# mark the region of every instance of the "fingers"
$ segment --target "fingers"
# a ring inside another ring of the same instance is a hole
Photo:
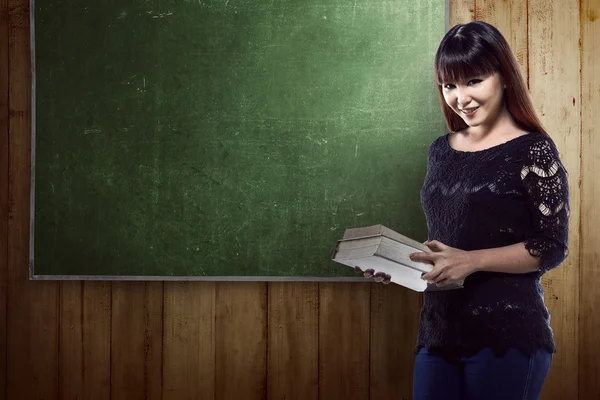
[[[362,272],[364,277],[366,278],[370,278],[374,275],[375,271],[372,269],[368,269],[364,271],[359,267],[357,266],[354,267],[355,272],[359,273]]]
[[[412,261],[423,262],[431,264],[434,264],[434,262],[437,256],[436,254],[424,252],[416,252],[418,253],[413,253],[409,255],[409,256]]]
[[[442,251],[449,248],[448,247],[448,246],[436,240],[432,240],[434,241],[428,241],[424,243],[425,245],[435,252]]]
[[[435,269],[431,271],[422,275],[422,279],[427,281],[430,283],[436,283],[446,278],[442,273],[443,273],[443,269]]]
[[[373,278],[374,281],[379,283],[380,282],[387,284],[391,282],[391,275],[387,274],[383,272],[379,272],[375,273],[374,269],[370,269],[363,271],[358,267],[355,267],[355,271],[358,272],[363,272],[363,276],[366,278]]]
[[[444,279],[438,282],[435,282],[435,285],[438,287],[443,287],[449,284],[450,281],[448,279]]]
[[[430,284],[434,284],[439,287],[442,287],[457,283],[457,279],[453,277],[448,276],[442,273],[441,273],[432,278],[427,277],[430,274],[424,274],[421,279],[425,279]]]
[[[368,269],[364,271],[363,272],[360,267],[356,266],[354,268],[355,272],[362,272],[364,277],[367,278],[372,278],[373,276],[374,281],[379,283],[380,282],[385,284],[389,284],[391,281],[391,275],[387,274],[383,272],[379,272],[375,273],[376,272],[372,269]]]
[[[377,282],[381,282],[385,284],[389,284],[391,280],[391,275],[381,272],[377,272],[374,276],[374,281]]]

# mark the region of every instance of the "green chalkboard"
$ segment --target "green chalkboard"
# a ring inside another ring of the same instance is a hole
[[[36,0],[33,9],[33,163],[31,275],[37,279],[156,277],[209,278],[221,277],[340,278],[355,276],[348,268],[330,261],[331,252],[346,227],[383,223],[419,240],[426,238],[425,222],[418,195],[425,174],[427,145],[445,129],[433,77],[433,57],[446,28],[446,0],[119,0],[91,1]]]

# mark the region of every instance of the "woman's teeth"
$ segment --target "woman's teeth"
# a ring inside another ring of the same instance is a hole
[[[474,108],[466,109],[462,109],[461,111],[466,114],[467,114],[471,113],[479,108],[480,107],[476,107]]]

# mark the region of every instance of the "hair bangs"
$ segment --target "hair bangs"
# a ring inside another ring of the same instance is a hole
[[[483,52],[478,46],[474,46],[469,49],[464,48],[462,41],[456,39],[455,43],[446,43],[446,46],[442,47],[436,56],[435,65],[436,80],[438,85],[450,82],[457,82],[475,76],[486,76],[498,72],[499,68],[491,61],[495,58]]]

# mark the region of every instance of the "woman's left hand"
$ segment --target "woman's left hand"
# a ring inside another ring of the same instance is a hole
[[[438,286],[444,286],[462,281],[475,271],[471,252],[450,247],[438,241],[434,240],[423,243],[432,250],[432,253],[424,252],[412,253],[410,256],[411,260],[429,263],[433,265],[433,270],[423,275],[422,279],[426,280],[430,283],[434,283]]]

